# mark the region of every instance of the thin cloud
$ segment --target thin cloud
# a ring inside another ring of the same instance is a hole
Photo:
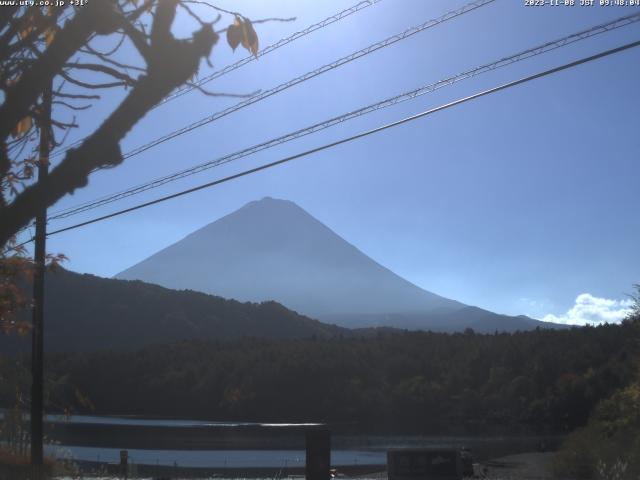
[[[596,297],[588,293],[582,293],[576,298],[574,306],[564,314],[559,316],[549,314],[544,317],[543,321],[572,325],[598,325],[606,323],[619,323],[627,317],[632,311],[633,299],[618,300]]]

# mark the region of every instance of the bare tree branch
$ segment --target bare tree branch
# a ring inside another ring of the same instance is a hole
[[[123,20],[122,25],[121,25],[124,31],[140,54],[145,60],[148,65],[151,60],[151,55],[150,46],[148,45],[146,36],[139,30],[126,20]]]
[[[73,78],[64,71],[60,71],[59,74],[66,80],[70,83],[88,89],[102,89],[120,87],[129,85],[128,83],[123,81],[104,83],[89,83],[78,80]]]
[[[16,231],[27,225],[34,216],[41,202],[51,205],[64,196],[87,184],[90,172],[96,168],[119,165],[123,160],[119,143],[130,130],[147,112],[167,95],[194,75],[202,58],[208,57],[219,37],[208,24],[193,34],[192,40],[176,40],[170,31],[176,8],[176,0],[167,0],[159,4],[152,28],[152,41],[149,58],[148,74],[141,77],[126,98],[95,132],[84,141],[78,148],[69,150],[60,164],[53,169],[45,181],[30,186],[17,195],[11,204],[0,210],[0,245],[4,245]]]
[[[72,69],[88,70],[105,74],[113,77],[120,80],[129,86],[133,86],[137,81],[128,75],[110,67],[101,64],[89,63],[76,63],[65,64],[65,68]]]
[[[61,98],[78,99],[101,99],[100,95],[77,94],[73,94],[60,92],[56,92],[53,96]]]
[[[202,86],[192,82],[186,82],[186,86],[196,89],[206,96],[216,97],[239,98],[248,98],[257,95],[262,91],[259,89],[251,93],[241,94],[227,93],[213,92],[206,90]]]
[[[120,35],[120,38],[114,47],[110,50],[106,52],[100,52],[95,49],[89,45],[87,45],[80,51],[86,51],[97,56],[102,59],[107,58],[112,55],[119,50],[122,45],[127,37],[123,31]]]
[[[112,53],[105,54],[105,53],[94,50],[91,46],[88,45],[82,49],[81,48],[81,52],[96,56],[98,58],[104,62],[112,65],[118,68],[134,70],[143,72],[146,71],[144,68],[133,65],[121,63],[109,57]],[[121,40],[118,44],[118,49],[122,44],[124,39],[128,37],[125,33]],[[116,49],[113,53],[115,53]]]
[[[72,105],[66,102],[57,100],[52,102],[53,105],[59,105],[63,107],[68,108],[75,111],[87,110],[87,109],[91,108],[91,105],[82,105],[80,106]]]
[[[30,106],[34,104],[38,96],[48,82],[61,70],[61,66],[77,51],[86,43],[88,38],[95,32],[102,33],[111,33],[117,26],[120,15],[114,7],[114,0],[102,0],[98,2],[90,2],[76,14],[56,36],[49,47],[32,67],[25,71],[16,84],[6,89],[5,95],[5,101],[0,108],[0,139],[6,138],[17,124],[28,112]]]

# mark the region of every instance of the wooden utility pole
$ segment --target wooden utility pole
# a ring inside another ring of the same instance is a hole
[[[330,456],[331,431],[325,428],[315,428],[306,431],[306,457],[305,480],[329,480],[331,476],[330,472],[331,464]]]
[[[40,467],[43,463],[43,349],[44,284],[46,249],[46,225],[47,209],[45,199],[42,198],[35,220],[34,276],[33,281],[32,338],[32,376],[30,421],[31,431],[31,464]],[[48,176],[49,164],[49,153],[51,145],[51,115],[52,87],[50,83],[43,92],[40,116],[40,135],[38,173],[38,183],[43,184]]]

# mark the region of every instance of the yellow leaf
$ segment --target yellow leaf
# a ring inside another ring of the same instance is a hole
[[[227,40],[230,46],[234,51],[239,44],[240,44],[254,55],[257,57],[259,46],[258,37],[249,19],[243,19],[237,16],[236,16],[233,24],[227,28]]]
[[[28,24],[24,27],[24,28],[20,30],[19,35],[20,39],[24,39],[25,38],[30,34],[33,29],[32,25]]]
[[[242,26],[242,20],[236,16],[233,24],[228,27],[226,35],[229,46],[235,51],[235,50],[242,40],[243,35]]]
[[[257,56],[258,46],[258,38],[256,33],[250,21],[251,20],[246,19],[242,25],[242,45],[248,50],[255,56]]]
[[[31,116],[27,116],[20,120],[14,129],[13,136],[16,137],[23,135],[31,129],[32,125],[32,120]]]
[[[23,39],[27,37],[31,32],[37,28],[42,19],[42,13],[39,8],[31,7],[27,12],[22,18],[21,21],[22,24],[19,33],[20,38]]]
[[[48,46],[52,43],[54,39],[56,34],[56,30],[55,27],[49,27],[44,33],[46,44]]]
[[[257,58],[257,54],[259,49],[259,41],[256,34],[256,37],[255,42],[251,45],[250,50],[253,55]]]

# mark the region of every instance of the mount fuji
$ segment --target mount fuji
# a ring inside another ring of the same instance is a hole
[[[553,326],[524,316],[513,317],[498,314],[443,297],[418,287],[370,258],[293,202],[266,197],[249,203],[232,213],[215,221],[116,275],[117,279],[140,280],[173,289],[188,289],[243,301],[258,302],[274,300],[304,315],[349,328],[384,326],[399,328],[441,331],[455,331],[471,328],[480,332],[527,330],[540,326]]]

